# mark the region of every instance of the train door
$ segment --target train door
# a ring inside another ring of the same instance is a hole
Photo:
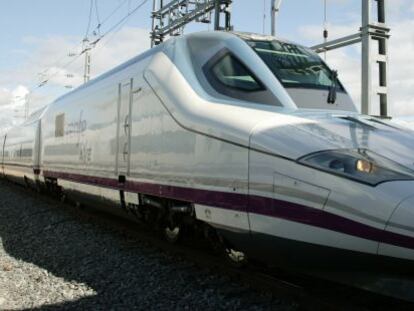
[[[34,178],[36,183],[39,182],[40,169],[41,165],[41,119],[37,121],[36,129],[36,133],[33,151],[33,166]]]
[[[4,165],[5,151],[5,147],[7,136],[8,135],[4,135],[3,137],[2,135],[2,139],[1,143],[2,143],[0,147],[2,148],[1,151],[1,160],[0,171],[1,175],[4,175]]]
[[[131,127],[132,93],[134,80],[132,78],[128,80],[123,82],[118,85],[118,103],[117,116],[118,114],[117,123],[117,145],[116,168],[116,175],[121,176],[128,176],[130,168],[130,139]]]

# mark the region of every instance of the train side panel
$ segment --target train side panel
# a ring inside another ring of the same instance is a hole
[[[228,222],[221,215],[225,213],[227,218],[232,218],[234,229],[248,232],[247,210],[248,176],[248,149],[186,128],[177,122],[143,77],[144,70],[151,58],[140,61],[117,73],[53,104],[49,109],[44,119],[42,157],[45,180],[54,179],[67,191],[95,201],[98,200],[117,205],[121,203],[121,192],[127,203],[130,197],[136,197],[130,202],[134,204],[138,193],[188,202],[194,205],[198,214],[210,213],[212,224],[216,226],[228,226]],[[238,196],[245,199],[232,200]]]
[[[25,185],[29,184],[34,185],[38,177],[39,160],[38,155],[38,133],[40,129],[40,120],[35,120],[24,124],[8,131],[4,146],[4,174],[10,179],[14,181]]]
[[[303,268],[308,266],[321,267],[374,268],[374,262],[382,262],[383,258],[376,259],[385,227],[394,210],[393,206],[397,206],[404,190],[404,183],[385,183],[378,186],[379,190],[329,174],[298,165],[293,161],[250,150],[249,177],[250,194],[249,215],[251,234],[254,244],[248,245],[249,253],[260,258],[267,257],[276,264],[283,260],[283,265]],[[389,196],[388,193],[395,193],[397,196]],[[253,134],[252,141],[256,139]]]
[[[87,93],[81,93],[76,96],[53,105],[45,116],[44,121],[45,126],[42,132],[42,163],[45,174],[52,172],[58,172],[70,174],[97,175],[103,177],[114,177],[116,136],[116,113],[117,89],[115,85],[102,84],[93,88]]]
[[[125,179],[126,173],[121,167],[127,167],[129,162],[125,145],[129,139],[124,138],[129,129],[124,126],[129,117],[128,111],[121,111],[121,104],[125,104],[128,109],[130,95],[132,91],[130,82],[139,79],[147,60],[144,59],[82,89],[60,99],[51,106],[43,119],[45,126],[42,132],[42,161],[45,183],[57,183],[63,189],[66,194],[76,197],[79,202],[86,201],[93,201],[95,205],[112,208],[120,205],[120,191],[125,186],[119,182],[121,176]],[[128,91],[126,95],[122,92],[123,88]]]
[[[138,86],[141,90],[138,94],[134,94],[133,100],[130,165],[129,178],[131,191],[188,202],[194,204],[196,216],[216,227],[226,227],[244,234],[249,232],[247,213],[247,201],[245,198],[248,192],[248,149],[183,127],[173,117],[148,84],[144,81]]]
[[[0,155],[0,175],[3,176],[4,174],[4,150],[6,138],[7,135],[6,134],[2,134],[0,137],[0,148],[1,146]]]
[[[57,186],[64,190],[66,196],[72,196],[79,202],[92,199],[99,205],[104,195],[101,190],[98,179],[115,179],[115,175],[116,121],[117,87],[103,80],[101,83],[65,98],[52,104],[43,121],[45,125],[42,132],[42,162],[44,182],[48,188]],[[118,197],[116,193],[112,195],[115,202]]]

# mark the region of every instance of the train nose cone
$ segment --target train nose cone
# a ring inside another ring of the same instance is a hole
[[[414,195],[404,200],[399,204],[388,222],[384,232],[383,241],[379,247],[379,255],[389,256],[398,258],[414,260]]]

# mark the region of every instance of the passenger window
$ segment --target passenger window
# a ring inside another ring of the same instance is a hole
[[[230,54],[227,54],[219,60],[211,69],[214,77],[224,85],[233,88],[249,92],[263,90],[263,88],[253,75],[243,64]]]

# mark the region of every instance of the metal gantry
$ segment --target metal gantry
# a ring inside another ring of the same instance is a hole
[[[162,42],[167,35],[174,36],[182,34],[185,25],[193,21],[204,23],[211,23],[211,15],[213,11],[215,12],[214,25],[214,30],[231,30],[231,8],[232,0],[157,0],[153,0],[152,24],[151,41],[152,47]],[[221,26],[221,16],[224,15],[225,24]]]
[[[30,90],[28,93],[23,96],[16,96],[12,99],[15,100],[19,100],[17,101],[24,100],[24,107],[23,116],[19,115],[16,115],[13,117],[18,118],[22,118],[25,120],[27,120],[29,116],[30,112]],[[15,112],[19,112],[19,110],[15,109]]]
[[[312,47],[316,52],[320,53],[328,51],[358,43],[362,43],[361,60],[362,71],[361,80],[361,112],[365,114],[373,115],[373,104],[375,96],[379,96],[379,109],[381,117],[388,117],[388,105],[387,76],[388,56],[388,42],[390,29],[386,24],[386,0],[362,0],[362,25],[359,32],[345,37],[323,43]],[[376,82],[373,78],[373,70],[376,63],[378,66],[379,77]],[[372,14],[372,9],[376,3],[376,14]],[[375,46],[375,42],[377,42],[377,51],[374,50]]]

